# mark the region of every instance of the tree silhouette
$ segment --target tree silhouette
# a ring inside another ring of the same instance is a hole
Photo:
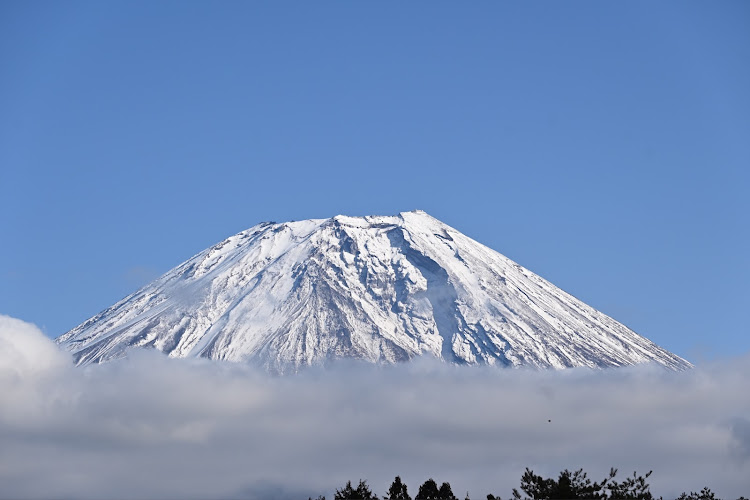
[[[450,485],[448,482],[444,482],[440,487],[438,493],[440,500],[459,500],[453,493]]]
[[[536,474],[527,467],[521,479],[521,489],[528,495],[527,500],[560,500],[583,499],[597,500],[607,498],[601,491],[606,479],[601,483],[592,482],[582,469],[572,472],[567,469],[561,472],[557,480],[550,478],[546,479]],[[517,500],[521,500],[522,497],[518,490],[513,488],[513,497]]]
[[[596,500],[654,500],[646,480],[651,475],[651,471],[644,475],[638,476],[636,472],[630,477],[621,482],[615,480],[617,469],[612,468],[608,477],[600,482],[592,482],[582,469],[572,472],[567,469],[561,472],[557,480],[537,475],[527,468],[521,479],[521,488],[527,496],[525,500],[571,500],[575,499]],[[708,496],[686,496],[677,500],[718,500]],[[515,500],[521,500],[522,496],[517,489],[513,489],[513,496]]]
[[[369,487],[367,486],[366,481],[360,480],[356,489],[352,488],[351,481],[347,481],[346,486],[340,490],[337,489],[333,500],[378,500],[378,497],[372,493]]]
[[[419,491],[414,500],[459,500],[453,493],[449,482],[445,482],[438,488],[437,484],[431,477],[419,487]]]
[[[649,486],[646,480],[652,473],[652,470],[643,476],[638,476],[634,470],[633,476],[620,483],[614,480],[617,470],[612,468],[606,485],[609,500],[655,500],[649,490]]]
[[[414,500],[440,500],[439,489],[436,482],[431,478],[422,484],[419,488],[418,494],[416,495]]]
[[[699,494],[691,491],[689,495],[684,492],[676,499],[678,500],[718,500],[713,492],[708,488],[704,487]]]
[[[383,500],[412,500],[408,493],[406,484],[402,483],[400,476],[396,476],[387,493]]]

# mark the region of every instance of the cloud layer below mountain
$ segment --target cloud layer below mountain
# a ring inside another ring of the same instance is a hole
[[[602,371],[580,369],[552,372],[456,367],[425,359],[397,367],[378,368],[357,364],[341,364],[327,370],[308,370],[295,376],[273,377],[243,366],[192,360],[172,360],[153,352],[134,352],[129,359],[80,369],[33,325],[0,315],[0,498],[185,498],[300,498],[328,494],[348,480],[364,479],[381,495],[398,473],[413,492],[428,477],[451,482],[457,495],[481,499],[491,492],[507,498],[526,467],[545,475],[582,467],[597,480],[606,476],[610,467],[619,467],[621,476],[651,471],[652,493],[669,498],[707,486],[724,499],[750,495],[750,359],[747,355],[676,374],[648,366]]]

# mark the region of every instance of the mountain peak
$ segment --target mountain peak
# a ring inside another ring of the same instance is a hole
[[[95,363],[123,356],[132,348],[155,348],[175,357],[201,357],[260,364],[275,372],[284,372],[348,357],[379,363],[393,363],[428,354],[452,363],[563,368],[571,366],[620,366],[652,361],[673,369],[689,368],[689,363],[657,346],[502,255],[474,241],[419,209],[392,216],[337,217],[281,223],[261,223],[210,247],[138,291],[60,337],[58,342],[73,352],[78,364]]]

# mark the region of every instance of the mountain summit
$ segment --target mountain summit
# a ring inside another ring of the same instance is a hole
[[[685,369],[691,365],[514,262],[419,210],[394,216],[342,217],[283,223],[261,223],[202,252],[57,339],[58,343],[72,352],[78,364],[96,363],[123,356],[132,347],[155,348],[173,357],[199,357],[259,364],[274,372],[284,372],[348,357],[376,363],[395,363],[428,354],[453,363],[562,368],[578,366],[605,367],[655,362],[671,369]]]

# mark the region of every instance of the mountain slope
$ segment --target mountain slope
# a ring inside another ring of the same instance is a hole
[[[566,293],[540,277],[423,212],[417,211],[391,216],[345,217],[284,223],[261,223],[205,250],[138,291],[58,338],[58,342],[74,354],[78,364],[95,363],[123,356],[132,347],[154,347],[174,357],[201,357],[261,364],[273,372],[284,372],[345,357],[393,364],[425,353],[456,363],[564,368],[574,366],[620,366],[652,361],[672,369],[684,369],[691,365]]]

